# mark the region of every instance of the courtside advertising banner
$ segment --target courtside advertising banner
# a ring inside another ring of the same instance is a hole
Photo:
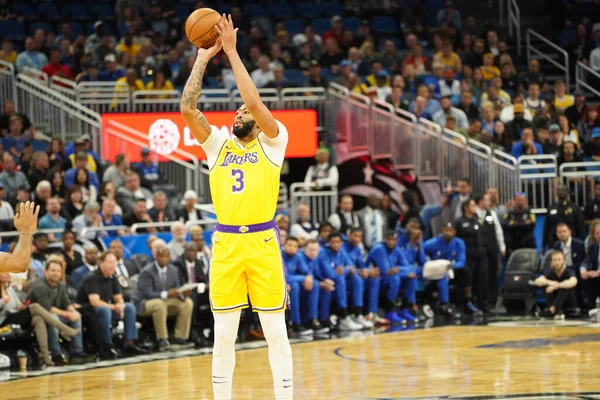
[[[145,146],[158,155],[177,157],[186,160],[194,157],[201,160],[206,160],[206,155],[186,124],[180,113],[136,113],[102,114],[102,153],[104,159],[113,163],[117,154],[124,153],[130,161],[135,162],[141,160],[140,149]],[[287,128],[289,135],[289,140],[286,152],[286,158],[292,158],[313,157],[317,148],[317,116],[315,110],[277,110],[272,112],[273,116]],[[203,112],[210,124],[215,127],[230,134],[236,111],[225,112]],[[159,161],[167,161],[166,157],[160,157]]]

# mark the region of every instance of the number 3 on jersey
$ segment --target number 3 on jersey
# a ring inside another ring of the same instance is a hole
[[[234,178],[235,182],[232,187],[232,192],[235,193],[239,193],[243,191],[244,187],[244,171],[239,169],[233,169],[231,172],[233,178]]]

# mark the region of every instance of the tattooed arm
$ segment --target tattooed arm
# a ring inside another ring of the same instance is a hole
[[[197,108],[197,104],[200,97],[203,76],[207,65],[211,58],[221,50],[221,41],[219,39],[214,46],[208,49],[199,49],[197,58],[183,91],[180,104],[181,112],[183,117],[193,134],[200,143],[204,143],[211,133],[211,127],[205,116]]]

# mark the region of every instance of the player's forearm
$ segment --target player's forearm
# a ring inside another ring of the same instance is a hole
[[[252,107],[257,106],[261,102],[259,93],[246,68],[238,53],[228,54],[228,55],[233,73],[237,83],[238,89],[246,107],[252,112]]]
[[[8,254],[4,253],[0,254],[0,272],[3,273],[13,272],[18,273],[26,271],[30,263],[32,248],[32,236],[27,234],[21,234],[18,243],[14,249],[12,254]]]
[[[183,90],[180,105],[182,113],[196,113],[198,101],[200,97],[202,82],[204,74],[208,61],[201,58],[197,58],[189,77]]]

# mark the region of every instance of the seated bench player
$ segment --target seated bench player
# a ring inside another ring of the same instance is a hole
[[[385,233],[383,242],[373,247],[369,253],[367,260],[367,264],[379,270],[381,278],[381,288],[384,293],[381,306],[385,312],[384,318],[393,324],[403,324],[408,321],[393,309],[398,298],[401,285],[401,270],[407,270],[410,266],[403,253],[397,245],[398,243],[397,233],[391,229]]]
[[[293,324],[292,328],[295,333],[299,335],[309,335],[313,333],[313,329],[302,324],[301,311],[302,308],[313,308],[313,304],[318,303],[319,285],[298,252],[299,246],[299,241],[296,237],[290,236],[286,240],[283,249],[282,257],[286,268],[286,280],[289,290],[291,319]],[[305,303],[301,300],[303,291],[308,292],[304,297]]]
[[[325,288],[334,288],[334,281],[325,280],[330,282],[319,281],[316,276],[316,272],[319,266],[319,256],[320,246],[317,239],[307,239],[304,247],[304,251],[298,253],[298,257],[302,260],[308,271],[314,278],[317,294],[313,299],[311,296],[312,292],[305,290],[300,290],[300,302],[307,307],[301,307],[301,319],[305,321],[310,321],[310,326],[314,333],[329,333],[329,327],[320,324],[318,319],[319,301],[318,293]]]
[[[442,314],[455,318],[461,318],[460,313],[454,311],[450,303],[449,290],[449,283],[450,279],[449,272],[451,270],[464,268],[466,261],[466,252],[465,245],[462,239],[456,237],[456,231],[452,223],[448,223],[437,237],[427,240],[424,245],[424,251],[429,260],[425,265],[421,273],[421,278],[425,280],[427,294],[427,286],[430,282],[436,284],[440,301],[440,310]],[[441,260],[447,263],[440,271],[433,262],[439,263]]]
[[[364,260],[361,245],[363,238],[363,230],[360,228],[352,228],[349,232],[347,241],[343,243],[343,249],[348,255],[351,260],[356,271],[354,275],[347,278],[348,287],[352,289],[351,280],[356,279],[361,280],[360,285],[364,289],[359,293],[352,293],[353,303],[355,304],[354,309],[356,322],[366,327],[370,328],[376,325],[374,319],[377,314],[378,308],[378,301],[380,281],[379,276],[371,276],[378,272],[373,269],[368,268]],[[368,301],[367,310],[364,310],[364,291],[367,290]]]
[[[334,282],[334,289],[332,292],[329,288],[325,288],[320,291],[319,297],[320,313],[319,318],[322,324],[328,325],[329,316],[334,292],[338,307],[339,317],[338,329],[344,331],[353,331],[362,330],[364,326],[354,321],[350,316],[348,310],[348,302],[347,277],[356,274],[353,264],[346,252],[342,250],[342,241],[341,234],[337,232],[333,232],[328,239],[328,246],[324,246],[319,253],[319,257],[318,279],[321,281],[328,279]],[[357,286],[352,288],[354,292],[363,290],[358,280],[351,280],[352,284]]]
[[[416,291],[418,276],[426,261],[426,257],[424,251],[424,245],[422,239],[422,232],[420,226],[414,226],[408,232],[409,242],[399,249],[403,251],[409,266],[401,270],[401,287],[400,292],[404,295],[404,299],[401,310],[399,314],[410,323],[418,322],[418,318],[415,315],[417,310],[416,297]]]

